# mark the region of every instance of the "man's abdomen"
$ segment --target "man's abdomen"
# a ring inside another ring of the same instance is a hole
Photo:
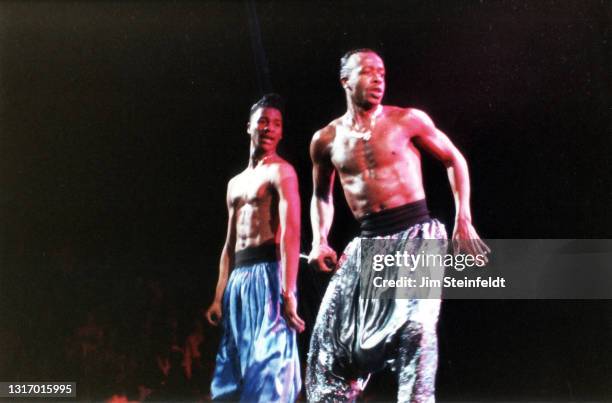
[[[275,239],[278,227],[278,221],[274,215],[274,211],[269,211],[270,206],[266,204],[265,209],[261,207],[245,206],[238,213],[236,225],[236,239],[235,252],[249,247],[256,247],[272,239]]]
[[[407,204],[425,198],[420,169],[408,170],[405,166],[400,169],[396,166],[367,170],[357,175],[340,175],[346,199],[355,217],[359,218],[364,215]]]

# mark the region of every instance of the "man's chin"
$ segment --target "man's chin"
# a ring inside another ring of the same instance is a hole
[[[276,148],[276,144],[260,144],[256,146],[256,148],[257,150],[262,152],[263,153],[274,152]]]
[[[369,110],[375,108],[381,104],[381,99],[376,99],[369,98],[358,105],[365,110]]]
[[[381,104],[382,102],[382,95],[378,96],[379,95],[372,95],[367,98],[367,102],[371,104],[371,105],[375,107]]]

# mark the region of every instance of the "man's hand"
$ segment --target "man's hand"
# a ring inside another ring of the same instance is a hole
[[[205,314],[205,316],[207,320],[210,324],[217,327],[222,317],[222,306],[220,301],[214,301],[207,310]]]
[[[452,238],[453,250],[455,254],[461,253],[463,251],[472,255],[480,255],[484,256],[485,263],[488,263],[487,254],[491,252],[490,248],[483,242],[470,222],[466,220],[456,220]]]
[[[309,255],[308,262],[309,264],[316,263],[318,270],[325,272],[332,272],[336,268],[337,260],[337,254],[332,248],[325,244],[323,244],[312,249]]]
[[[298,316],[297,311],[297,301],[294,292],[283,293],[282,292],[283,303],[283,315],[288,325],[299,333],[303,332],[305,328],[305,322]]]

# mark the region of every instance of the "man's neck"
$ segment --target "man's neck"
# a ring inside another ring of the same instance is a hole
[[[344,125],[351,131],[355,133],[359,133],[359,137],[367,141],[370,139],[375,126],[377,117],[381,114],[383,108],[381,104],[365,107],[359,106],[351,102],[348,102],[347,111],[342,120]]]
[[[249,158],[248,168],[254,169],[266,160],[276,156],[276,151],[265,152],[261,150],[256,149],[255,147],[251,146]]]
[[[375,105],[371,105],[367,107],[357,105],[352,102],[348,102],[346,116],[352,121],[359,125],[363,125],[367,122],[371,122],[373,115],[380,109],[382,109],[382,104]]]

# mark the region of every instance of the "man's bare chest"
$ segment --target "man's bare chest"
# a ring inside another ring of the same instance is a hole
[[[246,205],[259,205],[270,200],[272,196],[272,188],[270,180],[265,174],[254,172],[249,173],[244,173],[237,177],[232,186],[230,194],[230,200],[235,207],[240,207]]]
[[[336,126],[336,135],[331,146],[331,159],[334,166],[341,172],[359,171],[363,169],[370,169],[376,167],[381,167],[408,159],[415,148],[411,146],[409,135],[403,131],[391,127],[383,126],[375,130],[367,140],[343,126]]]

